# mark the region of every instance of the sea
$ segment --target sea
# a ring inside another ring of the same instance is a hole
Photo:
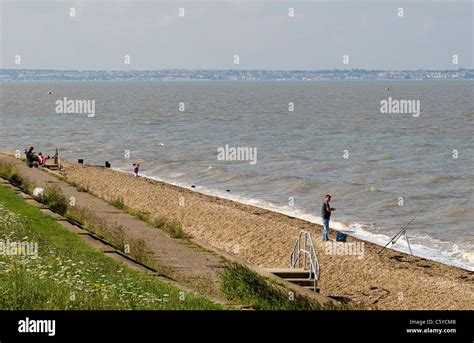
[[[316,223],[321,223],[321,208],[324,194],[332,194],[331,206],[335,208],[330,226],[352,236],[384,246],[407,225],[405,234],[388,248],[408,253],[410,244],[412,254],[474,271],[474,114],[472,81],[427,81],[146,81],[2,82],[0,89],[0,150],[21,152],[33,145],[36,151],[51,155],[57,147],[63,159],[74,161],[82,158],[86,164],[104,165],[107,160],[115,170],[132,173],[132,163],[140,163],[140,175],[188,188],[198,192],[215,195],[294,216]],[[81,99],[94,106],[94,113],[78,105]]]

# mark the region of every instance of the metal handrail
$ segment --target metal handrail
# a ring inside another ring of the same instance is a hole
[[[316,281],[319,280],[320,272],[320,267],[318,259],[316,255],[313,241],[310,232],[302,229],[299,233],[290,257],[290,268],[301,268],[301,264],[304,271],[305,270],[309,269],[309,279],[312,279],[314,275],[314,290],[316,290]],[[303,260],[302,262],[301,255],[303,255]]]

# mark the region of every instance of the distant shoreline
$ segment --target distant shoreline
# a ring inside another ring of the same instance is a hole
[[[120,81],[125,80],[142,81],[265,81],[389,81],[452,80],[474,80],[474,69],[467,69],[463,68],[436,70],[429,69],[409,70],[379,70],[351,69],[295,70],[221,69],[201,69],[197,70],[189,69],[134,70],[79,70],[25,69],[0,69],[0,81],[24,80],[57,81],[67,80],[82,81]]]
[[[110,69],[111,70],[103,69],[57,69],[35,68],[0,68],[0,71],[26,71],[69,72],[73,71],[82,72],[155,72],[159,71],[164,72],[164,71],[193,72],[205,72],[209,71],[216,72],[229,72],[234,71],[245,72],[249,71],[264,72],[326,72],[330,71],[339,72],[353,71],[372,72],[418,72],[422,71],[429,72],[439,72],[468,71],[474,71],[474,69],[458,67],[459,68],[447,69],[376,69],[354,68],[349,68],[341,69],[337,68],[333,69],[329,68],[323,69],[239,69],[235,68],[223,69],[197,69],[175,68],[151,69],[132,69],[128,70]]]
[[[144,79],[137,80],[131,79],[103,80],[39,80],[33,79],[11,80],[4,80],[0,79],[0,83],[24,83],[28,82],[35,83],[45,83],[49,82],[64,83],[78,83],[82,82],[97,83],[111,83],[115,82],[126,83],[143,83],[147,82],[154,83],[152,82],[167,83],[187,83],[185,82],[194,83],[235,83],[239,82],[246,83],[281,83],[285,82],[292,83],[335,83],[339,82],[356,83],[388,83],[386,82],[401,83],[405,82],[410,83],[424,82],[431,83],[446,83],[461,82],[470,83],[474,81],[474,78],[470,79],[425,79],[421,80],[415,79],[400,80],[396,79],[364,80],[203,80],[195,79],[183,80],[179,79],[175,80],[151,79],[148,80]]]

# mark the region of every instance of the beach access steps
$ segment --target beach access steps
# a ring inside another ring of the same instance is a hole
[[[307,288],[312,288],[313,291],[317,291],[317,281],[319,280],[320,272],[320,267],[318,259],[316,255],[314,244],[310,232],[302,229],[299,233],[293,249],[290,256],[290,263],[289,261],[290,269],[295,269],[295,272],[291,278],[285,278],[289,281]]]
[[[270,272],[276,276],[294,284],[315,292],[320,292],[317,287],[320,274],[320,265],[315,250],[313,241],[309,232],[305,230],[300,230],[293,249],[290,255],[290,259],[289,268],[273,268]]]
[[[319,293],[319,289],[317,287],[317,282],[311,274],[309,270],[305,270],[301,268],[274,268],[267,270],[272,274],[286,281],[311,291]]]

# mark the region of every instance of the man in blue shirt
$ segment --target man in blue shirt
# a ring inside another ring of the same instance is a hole
[[[324,227],[323,230],[323,241],[328,241],[329,239],[329,223],[332,210],[333,211],[335,211],[335,208],[331,208],[330,205],[331,195],[327,194],[325,197],[325,200],[322,207],[322,218]]]

